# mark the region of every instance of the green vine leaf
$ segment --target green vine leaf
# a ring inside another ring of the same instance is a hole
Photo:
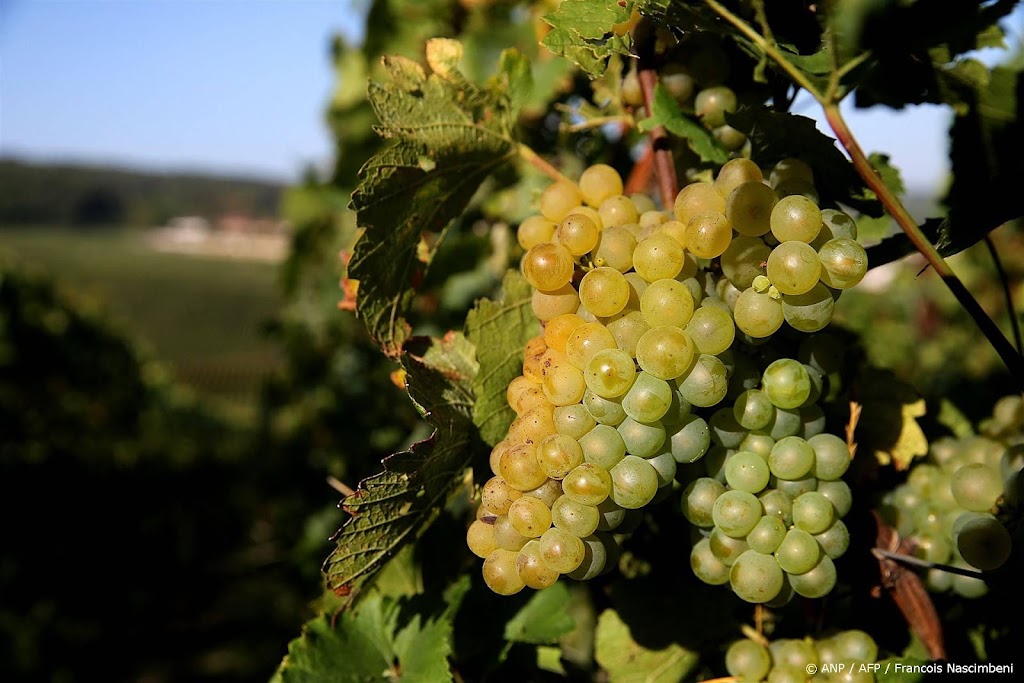
[[[601,76],[607,67],[608,58],[615,53],[628,55],[631,43],[629,34],[617,35],[611,30],[614,25],[626,22],[630,18],[635,2],[607,2],[603,0],[563,0],[556,11],[543,18],[553,28],[542,41],[549,50],[575,63],[593,78]]]
[[[610,683],[673,683],[684,679],[696,665],[699,658],[698,654],[673,641],[660,650],[648,649],[634,640],[628,626],[613,609],[607,609],[599,617],[595,638],[595,660],[608,672]]]
[[[547,644],[556,642],[558,638],[570,632],[575,626],[575,621],[568,612],[571,596],[564,582],[558,582],[536,593],[506,625],[504,635],[506,641],[534,644]]]
[[[514,157],[517,149],[513,131],[517,110],[507,94],[511,91],[520,102],[526,75],[519,62],[510,58],[502,62],[509,70],[485,89],[468,82],[456,68],[463,49],[455,40],[435,39],[427,44],[427,60],[433,69],[429,76],[417,62],[401,57],[385,57],[384,64],[391,78],[389,84],[371,83],[368,98],[379,120],[378,134],[394,143],[370,159],[360,172],[360,184],[352,196],[351,208],[356,211],[358,224],[365,232],[355,246],[348,275],[359,283],[356,311],[387,355],[397,358],[411,331],[404,315],[434,251],[418,255],[417,248],[424,233],[442,231],[461,214],[484,179]]]
[[[528,340],[540,332],[540,328],[531,308],[532,288],[517,270],[508,270],[503,281],[503,296],[497,301],[486,299],[480,300],[469,314],[466,323],[466,334],[477,350],[477,359],[480,369],[473,382],[473,389],[476,399],[473,409],[473,420],[485,442],[492,446],[505,437],[509,425],[514,418],[514,411],[507,405],[506,392],[507,385],[521,373],[523,348]]]
[[[322,615],[304,625],[302,635],[289,644],[288,651],[271,683],[362,683],[379,680],[402,681],[448,681],[452,679],[448,658],[452,653],[452,626],[455,614],[470,586],[469,578],[464,576],[446,590],[439,604],[426,604],[421,600],[400,600],[377,593],[369,596],[355,609],[341,613],[333,626],[329,616]]]
[[[646,132],[659,125],[663,126],[674,135],[685,140],[691,149],[700,157],[701,161],[721,165],[730,159],[727,151],[719,145],[708,129],[682,112],[677,102],[662,84],[658,83],[655,90],[652,106],[652,116],[639,122],[638,126],[641,132]]]
[[[835,145],[835,140],[820,132],[812,119],[794,114],[774,112],[762,107],[744,107],[733,113],[725,113],[728,124],[748,135],[752,145],[752,158],[763,166],[773,164],[786,157],[796,157],[808,163],[815,171],[815,182],[823,202],[841,202],[871,216],[882,216],[883,208],[873,192],[867,188],[850,162]]]
[[[343,507],[352,516],[332,539],[338,544],[323,566],[328,588],[343,596],[352,594],[406,543],[415,540],[443,508],[448,497],[460,484],[471,459],[474,428],[471,419],[473,401],[472,383],[478,369],[473,347],[461,334],[450,333],[441,339],[410,338],[403,360],[409,396],[435,430],[430,438],[384,460],[384,471],[361,482],[357,491],[343,501]]]

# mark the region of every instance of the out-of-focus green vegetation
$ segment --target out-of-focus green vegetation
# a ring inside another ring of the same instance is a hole
[[[206,258],[157,252],[145,244],[142,234],[132,231],[25,228],[0,231],[0,252],[6,252],[12,261],[50,274],[94,307],[103,306],[125,331],[150,347],[154,355],[166,363],[176,378],[200,392],[254,406],[265,376],[280,365],[280,354],[263,329],[277,311],[280,299],[277,289],[275,265],[261,262]]]

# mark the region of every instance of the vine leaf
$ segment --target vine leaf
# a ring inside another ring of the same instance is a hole
[[[497,301],[482,298],[469,313],[466,323],[466,335],[477,349],[477,360],[481,369],[472,383],[476,402],[473,407],[473,420],[485,442],[492,446],[505,437],[509,425],[514,418],[514,411],[507,405],[506,387],[521,372],[523,348],[528,340],[539,333],[540,328],[531,308],[531,287],[517,270],[508,270],[503,281],[503,296]]]
[[[1024,149],[1024,124],[1021,117],[1020,93],[1024,93],[1024,59],[1018,58],[1017,63],[993,68],[985,85],[974,91],[968,88],[963,91],[963,101],[967,103],[967,110],[958,114],[950,131],[953,182],[946,200],[950,210],[945,218],[930,218],[920,227],[942,256],[948,257],[971,247],[993,230],[1021,215],[1018,194],[1019,179],[1024,176],[1024,159],[1017,150]],[[869,249],[869,262],[874,266],[894,260],[916,251],[905,235],[900,234],[886,239]]]
[[[906,470],[915,458],[927,455],[928,441],[916,419],[926,413],[926,403],[910,385],[899,380],[889,370],[867,369],[858,379],[857,400],[863,407],[857,430],[858,445],[862,450],[873,453],[880,464],[885,465],[892,464],[898,470]]]
[[[448,497],[459,485],[471,459],[473,432],[472,417],[472,383],[478,369],[472,345],[459,333],[450,333],[442,339],[410,338],[403,359],[409,396],[434,428],[432,436],[412,446],[410,450],[390,456],[384,460],[384,471],[361,482],[357,491],[343,501],[344,508],[353,516],[332,538],[338,544],[323,566],[328,588],[343,596],[353,593],[370,577],[405,543],[416,539],[443,508]]]
[[[599,616],[595,638],[595,660],[608,672],[610,683],[670,683],[684,679],[697,663],[698,654],[673,641],[660,650],[651,650],[635,641],[628,626],[619,616],[615,610],[607,609]]]
[[[558,582],[536,593],[506,625],[504,635],[506,641],[534,644],[545,644],[552,643],[575,628],[575,621],[568,612],[571,596],[564,582]]]
[[[815,183],[823,202],[841,202],[871,216],[881,216],[884,210],[874,193],[866,187],[851,163],[835,145],[835,140],[820,132],[812,119],[794,114],[774,112],[762,107],[743,107],[733,113],[726,113],[727,123],[747,135],[752,143],[752,158],[763,166],[773,164],[784,158],[795,157],[807,162],[815,171]]]
[[[553,28],[541,41],[549,50],[575,63],[593,78],[601,76],[607,67],[608,58],[615,53],[628,55],[631,42],[628,33],[617,35],[609,30],[612,26],[629,20],[635,2],[607,2],[603,0],[563,0],[556,11],[542,18]]]
[[[357,312],[388,356],[397,357],[411,332],[404,315],[434,251],[416,252],[423,233],[442,231],[463,212],[482,181],[516,154],[513,131],[517,110],[506,93],[513,92],[519,102],[529,74],[516,59],[502,59],[506,77],[493,79],[490,86],[482,89],[466,80],[456,68],[463,48],[456,40],[436,39],[427,42],[427,60],[433,72],[428,75],[418,63],[403,57],[384,57],[384,65],[391,80],[387,83],[370,83],[368,98],[380,122],[377,133],[394,143],[371,158],[360,171],[360,183],[352,197],[351,206],[356,212],[358,224],[365,232],[355,245],[348,275],[359,282]]]
[[[378,593],[366,597],[357,609],[341,613],[333,627],[329,616],[322,615],[306,624],[300,637],[289,643],[288,651],[271,683],[361,683],[374,680],[409,681],[448,681],[452,679],[448,658],[452,652],[452,630],[455,613],[470,585],[469,578],[464,576],[446,590],[440,604],[426,604],[421,600],[398,599]]]
[[[708,129],[682,112],[677,102],[662,84],[658,83],[655,89],[652,111],[652,116],[639,122],[638,126],[641,132],[646,132],[660,125],[678,137],[685,140],[689,146],[703,161],[720,165],[728,161],[729,155],[718,143]]]

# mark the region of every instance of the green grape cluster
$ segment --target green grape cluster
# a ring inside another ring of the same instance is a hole
[[[824,431],[824,415],[817,403],[823,382],[822,374],[815,367],[784,357],[767,365],[756,387],[743,390],[731,404],[717,409],[706,423],[697,417],[707,434],[707,443],[701,443],[705,475],[692,481],[682,493],[682,513],[700,532],[691,552],[691,566],[696,576],[707,584],[728,585],[741,599],[754,603],[784,604],[796,594],[811,598],[822,597],[833,589],[837,576],[833,561],[845,553],[849,545],[849,533],[841,518],[849,511],[852,501],[850,488],[840,479],[849,466],[851,454],[845,441]],[[689,449],[682,455],[691,458],[699,452]]]
[[[681,192],[670,216],[644,195],[624,196],[621,176],[610,166],[598,164],[585,169],[577,183],[557,182],[540,195],[540,214],[523,220],[517,232],[523,274],[534,289],[531,306],[544,331],[525,346],[522,375],[511,382],[506,396],[517,417],[491,455],[492,478],[484,486],[480,517],[468,532],[469,547],[484,560],[485,581],[498,593],[513,593],[525,587],[543,588],[562,574],[587,579],[611,568],[618,554],[616,539],[629,515],[674,488],[678,465],[701,459],[716,438],[712,461],[758,459],[762,483],[736,464],[740,485],[726,478],[725,469],[712,475],[731,487],[723,501],[741,498],[758,517],[775,517],[788,541],[779,553],[800,546],[798,562],[783,562],[794,590],[803,595],[824,595],[836,580],[831,559],[844,552],[847,537],[840,518],[848,508],[849,494],[833,456],[842,450],[844,469],[849,456],[841,439],[822,434],[825,414],[816,405],[827,370],[784,359],[768,365],[762,377],[741,334],[737,334],[739,302],[772,252],[761,237],[748,237],[764,249],[729,253],[734,240],[733,221],[725,214],[732,189],[756,183],[775,199],[758,166],[741,158],[725,164],[714,183],[693,184]],[[777,546],[759,545],[737,563],[708,555],[735,575],[734,589],[749,601],[766,602],[782,594],[783,571],[775,557]],[[721,523],[714,548],[737,548],[751,531]],[[809,455],[806,469],[786,468],[771,457],[792,450]],[[754,589],[754,578],[767,557],[780,586]],[[772,489],[779,511],[766,512],[759,496]],[[776,165],[775,176],[799,165],[795,161]],[[781,326],[783,303],[764,294],[778,309]],[[781,223],[792,232],[795,219]],[[820,224],[813,235],[832,229]],[[840,503],[827,499],[832,489]],[[821,474],[816,464],[828,461]]]
[[[857,284],[867,274],[867,253],[856,240],[856,223],[849,215],[834,209],[819,210],[811,167],[795,158],[781,161],[767,174],[750,160],[739,158],[725,164],[713,182],[698,182],[682,188],[673,207],[676,220],[686,225],[684,245],[688,252],[702,259],[717,259],[721,272],[719,286],[730,293],[726,297],[739,332],[757,340],[771,336],[785,323],[802,333],[822,330],[832,318],[835,302],[842,291]]]
[[[770,683],[804,683],[809,680],[836,683],[874,683],[875,676],[871,667],[877,661],[878,648],[871,636],[860,630],[846,630],[824,639],[778,639],[766,644],[765,639],[748,637],[733,642],[727,650],[725,658],[726,668],[730,675],[743,682],[766,681]]]
[[[998,401],[992,418],[983,426],[983,434],[960,438],[944,438],[931,443],[928,460],[917,464],[910,470],[906,482],[885,495],[879,511],[883,519],[893,525],[901,536],[913,540],[917,557],[931,562],[986,571],[997,569],[1009,559],[1012,549],[1011,535],[1001,520],[1015,512],[1019,503],[1024,452],[1024,405],[1020,396],[1011,396]],[[987,591],[985,581],[932,568],[928,572],[925,583],[935,591],[952,590],[964,597],[979,597]]]

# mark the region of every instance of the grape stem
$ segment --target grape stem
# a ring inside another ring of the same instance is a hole
[[[575,185],[573,181],[563,174],[555,167],[539,155],[531,148],[522,143],[518,143],[518,152],[520,156],[555,182],[566,182]]]
[[[896,221],[910,240],[944,282],[960,304],[974,320],[1011,373],[1019,388],[1024,392],[1024,359],[1011,344],[920,229],[901,202],[882,180],[881,176],[876,172],[847,125],[836,102],[822,102],[826,118],[837,138],[849,155],[854,166],[869,188],[874,191],[887,211]]]
[[[574,133],[611,124],[619,124],[622,128],[627,129],[635,127],[635,122],[632,116],[626,115],[611,115],[591,118],[576,124],[572,124],[565,127],[566,132]]]
[[[654,155],[654,164],[658,181],[663,210],[670,211],[674,205],[678,187],[675,165],[670,146],[670,140],[664,126],[659,125],[652,128],[649,132],[650,145]],[[645,40],[638,40],[638,47],[637,51],[638,63],[637,75],[641,90],[645,110],[648,117],[653,117],[654,92],[658,78],[653,55],[654,38],[652,34]],[[637,36],[643,35],[637,32]]]
[[[923,568],[931,569],[935,569],[971,578],[984,579],[984,574],[979,571],[932,562],[908,555],[893,552],[878,548],[871,550],[875,556],[880,559],[884,557],[901,563]]]
[[[1011,289],[1009,279],[990,235],[985,235],[984,241],[989,251],[1001,282],[1009,316],[1016,348],[1018,353],[1024,353],[1024,343],[1022,343],[1022,336],[1019,322],[1015,308]]]

